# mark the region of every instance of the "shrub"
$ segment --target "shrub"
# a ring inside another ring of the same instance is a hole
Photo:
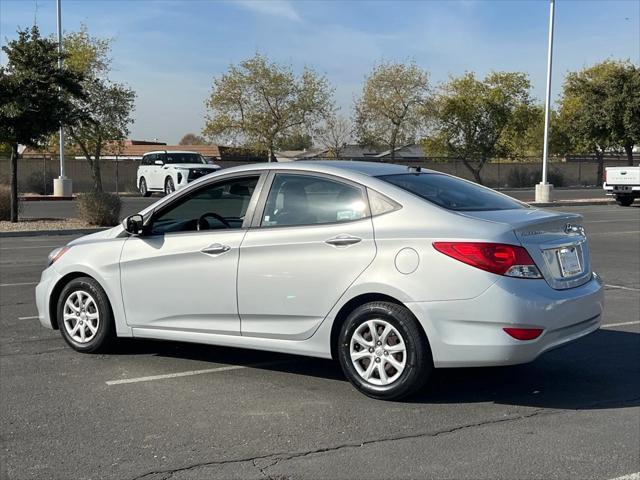
[[[507,178],[507,186],[514,188],[532,187],[541,181],[542,173],[542,169],[533,170],[529,170],[525,168],[516,167],[509,171]],[[557,170],[549,169],[547,173],[547,181],[556,187],[561,187],[565,185],[565,176],[561,171]]]
[[[507,187],[517,188],[530,187],[533,185],[531,172],[527,168],[515,167],[510,170],[507,176]]]
[[[26,192],[33,193],[41,195],[52,194],[53,192],[53,180],[55,177],[53,172],[47,172],[45,177],[43,172],[34,172],[25,180],[24,191]]]
[[[9,221],[11,217],[11,189],[6,186],[0,186],[0,221]],[[18,201],[18,211],[20,211],[22,206],[22,202]]]
[[[77,195],[77,204],[80,218],[87,223],[91,225],[104,226],[113,226],[118,224],[121,207],[121,202],[120,197],[114,194],[101,192],[91,192]]]

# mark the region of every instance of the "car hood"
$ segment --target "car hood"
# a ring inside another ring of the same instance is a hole
[[[114,227],[94,233],[83,236],[72,241],[68,243],[68,246],[72,246],[76,245],[93,243],[108,239],[117,238],[124,230],[122,226],[119,225]]]

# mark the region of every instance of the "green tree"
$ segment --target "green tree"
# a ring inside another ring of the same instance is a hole
[[[311,135],[303,131],[295,131],[280,140],[278,144],[278,150],[304,150],[313,147],[313,139]]]
[[[598,183],[602,183],[605,152],[618,149],[625,151],[629,165],[633,165],[633,146],[640,144],[640,68],[628,61],[619,61],[608,60],[576,72],[572,72],[567,75],[563,87],[561,106],[561,114],[566,131],[577,149],[595,153],[598,163]]]
[[[257,55],[236,65],[231,65],[228,72],[214,80],[212,92],[206,103],[208,110],[207,120],[203,133],[211,138],[245,145],[257,152],[268,152],[270,161],[275,160],[275,149],[289,134],[302,131],[308,133],[323,115],[331,109],[332,90],[326,78],[307,68],[298,78],[289,67],[270,62],[261,55]]]
[[[0,68],[0,142],[9,144],[11,148],[11,222],[18,222],[17,164],[19,144],[36,147],[59,128],[60,124],[69,121],[73,108],[72,101],[83,99],[83,90],[81,84],[82,76],[76,72],[59,69],[57,45],[52,39],[42,38],[36,25],[29,30],[19,30],[17,39],[11,41],[1,49],[7,54],[7,65]]]
[[[205,139],[201,136],[193,133],[188,133],[183,136],[179,142],[179,145],[206,145],[207,143]]]
[[[366,79],[361,96],[355,101],[355,134],[360,145],[381,146],[389,147],[392,162],[395,158],[396,147],[414,141],[422,124],[423,114],[428,107],[430,96],[428,74],[414,63],[392,63],[382,62],[376,66]]]
[[[473,73],[468,72],[460,77],[452,78],[442,86],[434,102],[429,121],[429,130],[423,142],[423,146],[428,155],[446,155],[460,160],[473,175],[477,183],[482,183],[481,170],[491,158],[510,156],[515,148],[512,142],[507,141],[509,136],[521,135],[526,131],[531,105],[529,80],[526,74],[515,72],[492,72],[482,80],[478,80]]]
[[[321,145],[327,148],[329,157],[334,158],[341,158],[344,147],[352,137],[353,127],[351,123],[347,118],[333,114],[325,118],[324,122],[316,132],[316,137]]]
[[[107,146],[111,147],[119,145],[128,136],[135,99],[135,92],[126,85],[112,82],[108,78],[111,60],[109,56],[111,40],[91,37],[84,26],[79,31],[66,34],[63,40],[63,46],[66,56],[66,68],[84,76],[83,87],[86,94],[84,98],[74,100],[75,121],[68,128],[69,136],[73,142],[73,147],[77,147],[90,165],[94,184],[94,191],[103,192],[101,175],[100,160],[102,152]]]

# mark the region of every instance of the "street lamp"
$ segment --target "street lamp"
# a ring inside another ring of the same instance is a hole
[[[555,0],[550,0],[549,26],[548,43],[547,75],[544,120],[544,134],[543,155],[542,178],[540,183],[536,185],[535,192],[535,202],[549,202],[553,201],[553,185],[547,182],[549,130],[550,110],[551,87],[552,65],[553,38],[554,22],[554,8]]]
[[[67,178],[65,174],[64,145],[64,131],[62,123],[61,123],[59,131],[59,146],[60,168],[60,174],[59,178],[53,180],[53,196],[72,197],[72,183],[71,179]],[[62,52],[62,36],[61,13],[61,0],[57,0],[57,26],[58,48],[58,65],[61,71],[63,67]]]

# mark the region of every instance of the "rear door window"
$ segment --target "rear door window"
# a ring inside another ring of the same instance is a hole
[[[526,204],[482,186],[451,176],[434,173],[410,173],[404,174],[386,175],[377,177],[399,187],[428,201],[446,209],[458,211],[478,211],[520,209],[529,208]]]
[[[368,216],[368,208],[363,188],[318,176],[294,174],[277,174],[274,180],[266,203],[261,226],[288,226],[311,225],[346,222],[360,219]]]

